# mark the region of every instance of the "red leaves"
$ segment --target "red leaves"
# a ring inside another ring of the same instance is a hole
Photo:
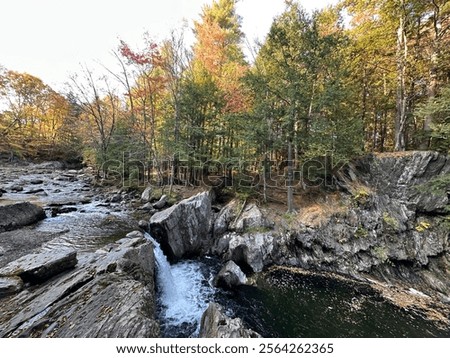
[[[138,65],[152,65],[157,66],[161,61],[161,56],[158,47],[156,43],[151,42],[147,45],[147,49],[140,53],[131,50],[129,46],[121,39],[119,48],[120,54],[127,59],[131,63]]]

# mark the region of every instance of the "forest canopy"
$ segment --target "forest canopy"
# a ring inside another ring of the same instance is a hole
[[[259,179],[274,170],[281,176],[289,166],[291,177],[306,170],[305,163],[316,162],[316,175],[322,175],[336,163],[344,163],[363,153],[430,149],[448,153],[450,146],[450,4],[447,0],[388,0],[384,1],[344,0],[334,6],[310,13],[306,12],[297,1],[286,1],[285,11],[274,19],[269,32],[251,61],[245,57],[241,20],[236,11],[237,0],[215,0],[203,8],[200,19],[194,23],[195,44],[186,47],[182,29],[174,30],[169,38],[159,43],[144,35],[141,49],[134,49],[122,40],[113,52],[118,66],[100,75],[85,67],[70,78],[68,93],[58,93],[34,76],[0,67],[0,152],[19,157],[54,159],[82,157],[104,175],[119,173],[127,180],[140,180],[152,171],[160,182],[168,181],[196,185],[208,173],[218,178],[234,176],[239,178],[238,183],[254,184],[256,172]]]

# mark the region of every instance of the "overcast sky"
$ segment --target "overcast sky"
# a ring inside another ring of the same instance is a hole
[[[132,46],[140,46],[143,33],[148,32],[156,41],[165,39],[172,29],[180,27],[186,20],[190,29],[194,20],[198,18],[204,4],[209,4],[213,0],[111,0],[107,1],[91,0],[3,0],[0,9],[0,64],[10,69],[35,75],[56,89],[61,89],[70,74],[78,71],[81,64],[91,65],[97,61],[111,67],[114,61],[110,54],[111,50],[117,49],[119,39],[123,39]],[[238,13],[242,16],[244,33],[251,43],[257,38],[262,40],[267,33],[273,18],[281,13],[285,7],[284,0],[239,0]],[[302,5],[308,9],[318,8],[330,3],[336,3],[338,0],[302,0]]]

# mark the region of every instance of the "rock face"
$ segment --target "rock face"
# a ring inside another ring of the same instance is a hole
[[[224,314],[221,306],[215,303],[210,303],[207,309],[203,314],[201,320],[201,324],[199,336],[201,338],[262,338],[259,334],[249,329],[245,328],[243,323],[240,318],[231,319]]]
[[[247,278],[244,273],[236,263],[232,261],[228,261],[224,266],[219,272],[215,278],[213,284],[217,287],[221,287],[227,289],[232,289],[238,286],[247,284]]]
[[[183,201],[171,207],[152,216],[149,225],[151,235],[160,243],[163,250],[169,259],[179,259],[185,257],[191,257],[206,252],[212,244],[211,239],[211,225],[212,221],[211,200],[208,193],[204,192]]]
[[[450,298],[450,228],[449,224],[450,158],[433,152],[413,152],[408,153],[368,156],[348,166],[336,176],[341,189],[339,202],[340,208],[317,225],[299,224],[291,227],[279,228],[271,232],[253,233],[228,233],[216,238],[212,252],[218,254],[225,260],[234,260],[244,271],[257,272],[273,264],[293,266],[316,270],[335,272],[358,277],[369,274],[389,283],[406,282],[420,291],[428,293],[432,290]],[[216,224],[223,222],[238,222],[223,210],[216,220]]]
[[[34,286],[32,290],[24,289],[18,294],[0,299],[0,337],[93,337],[150,338],[159,336],[159,326],[155,319],[154,262],[153,245],[142,237],[142,233],[136,232],[131,235],[94,253],[85,253],[75,269],[57,276],[42,284]]]
[[[354,165],[341,178],[350,195],[347,199],[349,208],[344,212],[334,215],[326,224],[319,228],[299,228],[296,233],[284,238],[290,252],[296,252],[297,264],[306,267],[320,267],[345,273],[372,272],[383,267],[398,268],[406,275],[407,267],[431,269],[435,260],[448,254],[449,244],[449,232],[444,215],[448,209],[448,196],[446,190],[436,191],[431,189],[433,181],[450,173],[450,162],[447,157],[431,152],[414,152],[401,155],[369,156]],[[350,179],[355,176],[359,181]],[[419,270],[410,270],[411,274]]]
[[[239,233],[243,233],[249,231],[255,231],[260,230],[269,229],[273,228],[273,224],[271,223],[265,218],[256,204],[253,203],[246,206],[242,211],[238,218],[234,220],[229,227],[229,230],[234,231]]]
[[[438,176],[450,175],[450,158],[435,152],[409,152],[402,156],[387,155],[385,156],[369,156],[356,163],[355,170],[359,178],[363,179],[376,190],[377,194],[381,196],[385,196],[403,203],[413,210],[419,213],[431,213],[440,214],[450,212],[447,206],[449,203],[448,191],[450,190],[448,183],[439,189],[430,187],[431,183],[436,180]]]
[[[0,299],[5,296],[19,292],[22,288],[23,286],[23,282],[20,278],[16,277],[0,277]]]
[[[265,218],[261,211],[256,204],[252,203],[247,205],[235,199],[222,208],[218,214],[214,222],[214,237],[219,237],[229,231],[233,231],[239,233],[244,233],[250,231],[264,231],[270,229],[272,229],[274,224]]]
[[[40,207],[35,205],[28,202],[24,202],[11,205],[0,206],[0,232],[14,230],[24,226],[33,224],[45,218],[45,214],[44,210]]]
[[[243,234],[245,235],[230,234],[225,237],[228,241],[228,249],[224,257],[235,262],[246,271],[253,272],[260,272],[268,265],[274,261],[271,255],[274,250],[274,239],[273,234],[267,233],[256,233],[254,234]]]
[[[12,277],[16,276],[21,278],[23,282],[38,283],[43,282],[52,277],[73,267],[77,264],[77,255],[75,251],[63,251],[49,252],[44,252],[36,254],[31,254],[24,256],[0,269],[0,277]]]

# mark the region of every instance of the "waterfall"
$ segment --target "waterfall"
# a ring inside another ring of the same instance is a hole
[[[209,278],[205,276],[210,274],[207,266],[199,261],[188,260],[180,262],[174,265],[170,265],[159,244],[150,234],[145,233],[145,237],[153,243],[157,272],[158,302],[161,309],[159,314],[163,333],[166,336],[194,336],[198,333],[201,316],[207,307],[209,302],[213,299],[214,290],[209,283]]]
[[[157,273],[157,284],[160,291],[160,299],[163,303],[166,302],[168,303],[179,298],[172,273],[170,264],[167,259],[162,250],[159,243],[149,234],[145,233],[145,238],[153,243],[154,247],[154,252],[156,264]]]

